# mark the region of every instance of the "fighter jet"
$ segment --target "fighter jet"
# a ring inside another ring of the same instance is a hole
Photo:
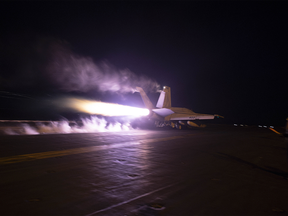
[[[145,105],[150,111],[149,119],[155,119],[155,125],[158,127],[170,126],[173,128],[181,129],[183,125],[184,126],[200,127],[204,127],[207,125],[201,124],[196,124],[195,120],[204,120],[213,119],[216,117],[224,118],[222,116],[214,114],[215,115],[208,114],[204,114],[196,113],[186,108],[176,107],[171,107],[171,92],[170,87],[164,86],[161,92],[157,103],[155,108],[144,91],[141,87],[136,87],[136,89],[140,94]]]

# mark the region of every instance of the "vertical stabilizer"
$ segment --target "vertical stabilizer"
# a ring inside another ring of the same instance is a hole
[[[163,91],[161,91],[158,101],[156,107],[159,108],[163,108],[164,101],[165,97],[165,92]]]
[[[144,91],[141,87],[136,87],[137,91],[139,91],[139,92],[146,107],[150,110],[154,109],[154,107],[152,103]]]
[[[163,89],[160,94],[156,107],[159,108],[170,108],[171,106],[171,92],[170,87],[166,86],[164,86]]]

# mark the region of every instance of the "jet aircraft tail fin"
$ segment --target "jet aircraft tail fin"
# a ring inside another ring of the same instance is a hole
[[[136,89],[140,94],[144,103],[146,107],[150,110],[154,109],[154,107],[152,103],[146,94],[144,90],[140,87],[136,87]]]
[[[170,87],[166,86],[164,86],[163,89],[160,94],[156,107],[159,108],[170,108],[171,106],[171,91]]]

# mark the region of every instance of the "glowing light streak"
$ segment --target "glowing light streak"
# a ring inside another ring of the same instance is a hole
[[[75,109],[79,111],[91,114],[107,116],[140,116],[146,116],[150,113],[148,109],[134,107],[116,104],[97,101],[91,101],[82,99],[70,98],[64,102],[67,107]]]
[[[281,135],[283,134],[279,132],[272,128],[269,128],[270,130],[280,135]]]

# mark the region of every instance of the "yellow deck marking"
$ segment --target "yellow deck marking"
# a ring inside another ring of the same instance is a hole
[[[271,130],[276,133],[280,135],[281,135],[283,134],[279,132],[272,128],[268,128]]]
[[[36,153],[26,154],[13,156],[5,157],[0,158],[0,165],[30,161],[49,158],[57,157],[62,156],[77,154],[85,153],[89,152],[102,150],[114,148],[124,147],[134,145],[164,141],[165,141],[182,138],[186,137],[184,136],[174,136],[172,137],[159,138],[134,141],[126,142],[114,144],[106,144],[98,146],[94,146],[77,148],[58,151],[52,151]]]

